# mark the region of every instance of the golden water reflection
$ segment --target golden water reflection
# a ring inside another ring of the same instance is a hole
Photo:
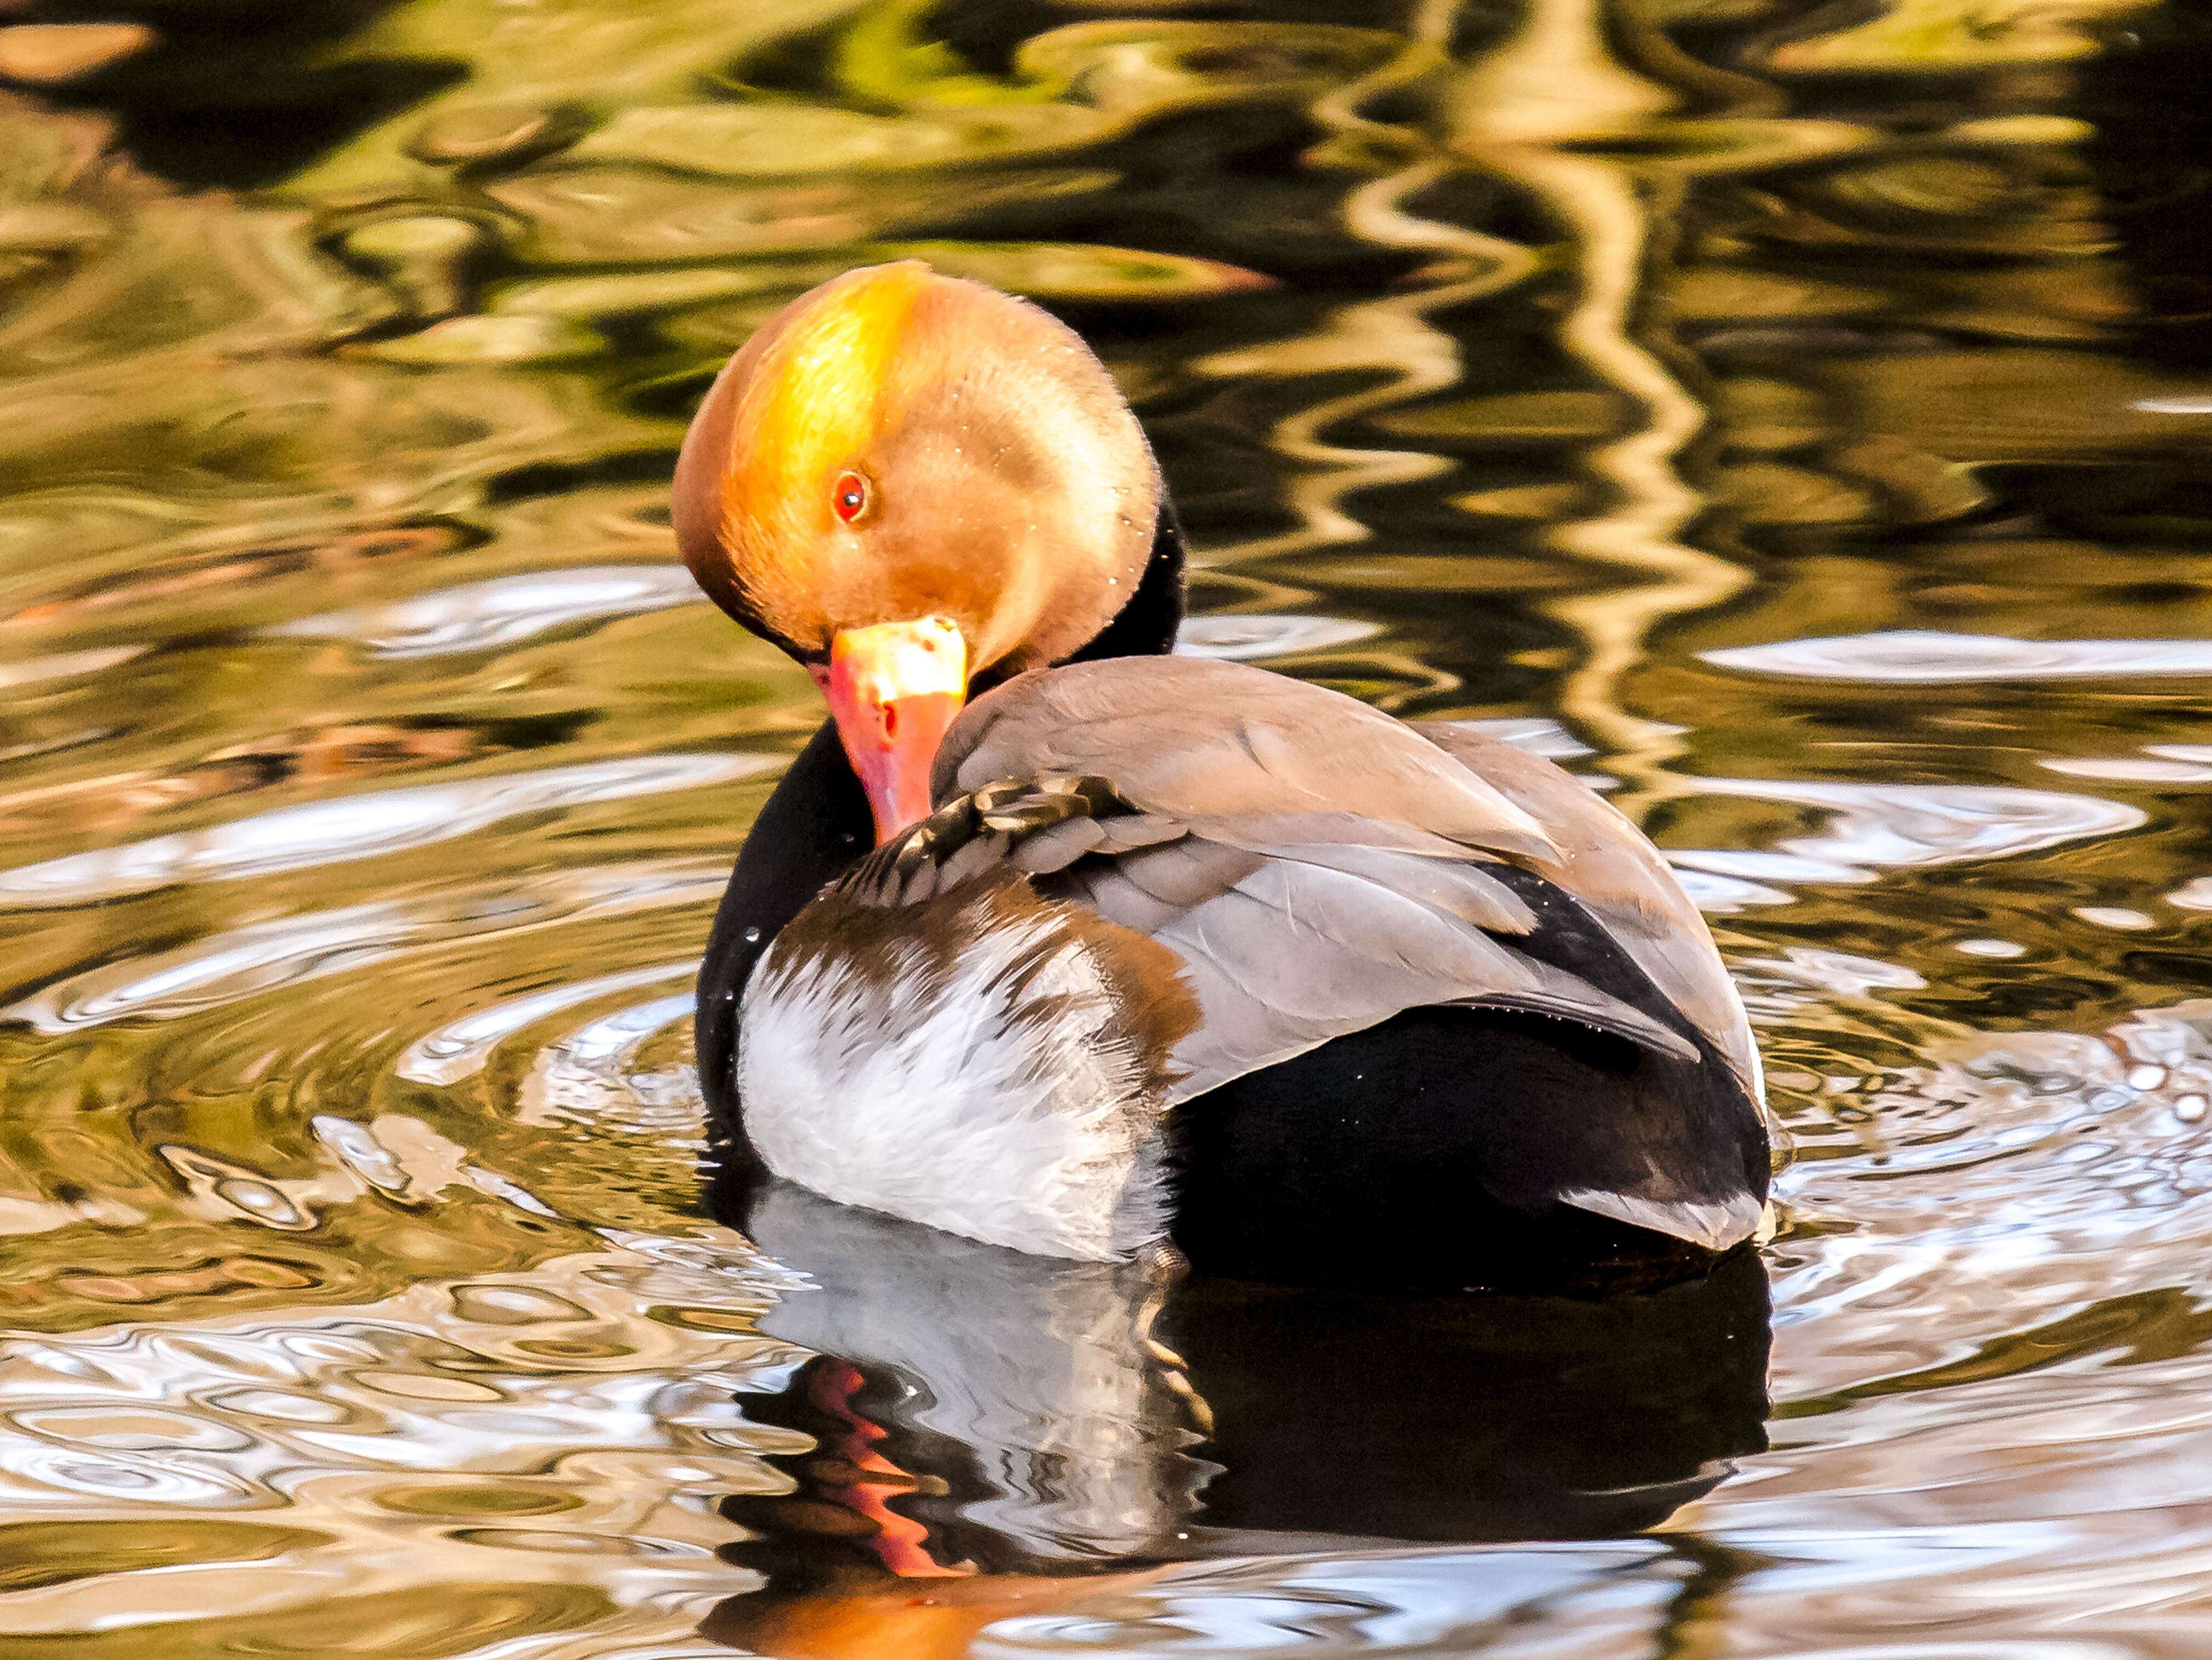
[[[2212,32],[2181,0],[1899,0],[1843,14],[1763,0],[1161,3],[1157,0],[318,0],[38,3],[0,23],[0,1653],[30,1657],[394,1652],[462,1657],[1141,1654],[2185,1657],[2204,1649],[2212,1477],[2201,1275],[2212,1189],[2205,623],[2212,595],[2212,136],[2201,94]],[[1146,419],[1200,553],[1185,649],[1266,662],[1400,710],[1482,721],[1606,788],[1669,850],[1745,988],[1793,1148],[1771,1245],[1707,1283],[1601,1302],[1317,1300],[1040,1264],[786,1201],[735,1232],[702,1207],[686,984],[742,828],[819,715],[806,677],[700,605],[672,558],[665,492],[683,422],[718,361],[788,296],[850,264],[911,253],[1037,297],[1085,330]]]

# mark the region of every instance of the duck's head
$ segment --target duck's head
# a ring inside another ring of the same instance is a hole
[[[696,581],[725,611],[809,667],[823,690],[883,841],[929,812],[930,763],[971,687],[1069,658],[1101,634],[1135,592],[1152,553],[1161,494],[1157,468],[1139,423],[1102,365],[1072,331],[1034,306],[910,261],[850,271],[793,301],[751,337],[718,377],[689,430],[675,473],[674,520],[680,549]]]

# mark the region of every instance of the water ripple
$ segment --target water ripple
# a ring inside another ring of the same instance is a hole
[[[1949,684],[2081,678],[2149,678],[2212,674],[2212,641],[2182,639],[2028,641],[1999,635],[1912,629],[1802,640],[1702,652],[1699,658],[1716,666],[1777,676],[1893,684]]]
[[[0,687],[20,686],[100,673],[141,655],[147,648],[144,645],[127,645],[70,652],[0,663]]]
[[[498,578],[379,606],[324,613],[275,625],[267,631],[274,636],[346,638],[361,642],[374,658],[404,659],[486,650],[507,646],[554,629],[705,601],[688,572],[681,565],[623,565],[583,568]]]
[[[1381,631],[1376,624],[1349,619],[1310,615],[1224,614],[1193,617],[1182,623],[1175,648],[1182,655],[1233,660],[1253,660],[1325,649],[1371,637]]]
[[[17,1020],[49,1034],[128,1018],[167,1020],[220,1008],[248,996],[390,961],[413,950],[460,938],[478,939],[555,923],[712,902],[727,879],[723,866],[658,861],[572,870],[477,888],[459,887],[421,898],[378,902],[249,925],[163,953],[126,959],[61,980],[0,1011],[0,1020]],[[434,1052],[447,1035],[433,1034],[409,1049],[422,1071],[402,1061],[400,1073],[423,1082],[451,1081],[434,1074]],[[672,967],[647,971],[659,977],[683,970]]]
[[[295,1540],[350,1556],[349,1589],[433,1587],[457,1576],[493,1584],[545,1571],[524,1559],[560,1553],[564,1578],[595,1586],[647,1633],[680,1642],[702,1602],[743,1581],[713,1555],[729,1531],[713,1511],[713,1495],[773,1484],[756,1450],[788,1438],[746,1426],[734,1399],[758,1367],[782,1364],[781,1347],[738,1330],[774,1285],[740,1255],[681,1240],[641,1238],[547,1262],[531,1273],[430,1281],[335,1316],[204,1322],[184,1337],[155,1324],[125,1323],[81,1335],[0,1343],[0,1499],[14,1518],[117,1528],[176,1511],[282,1510]],[[227,1615],[275,1597],[326,1595],[319,1571],[312,1588],[266,1574],[234,1586],[214,1576],[196,1597],[190,1575],[157,1603],[133,1597],[135,1614]],[[84,1602],[73,1574],[48,1591],[10,1596],[10,1631],[82,1629],[103,1602]],[[100,1599],[117,1595],[97,1558],[84,1564]],[[516,1523],[556,1515],[553,1527]]]
[[[415,1042],[402,1054],[394,1068],[401,1077],[426,1085],[447,1085],[480,1071],[501,1042],[545,1018],[579,1005],[690,972],[696,965],[690,962],[655,966],[566,983],[499,1003],[453,1023]]]
[[[198,830],[171,835],[0,872],[0,909],[71,905],[143,893],[182,882],[239,879],[380,855],[461,837],[509,818],[720,783],[774,769],[779,763],[767,756],[691,753],[586,763],[452,784],[415,787],[314,801]]]
[[[1832,816],[1828,827],[1815,834],[1787,838],[1778,844],[1780,856],[1745,850],[1673,851],[1668,856],[1678,865],[1730,875],[1823,881],[1864,881],[1877,869],[1919,868],[2019,855],[2077,841],[2112,836],[2141,827],[2148,818],[2138,808],[2086,795],[1990,786],[1881,784],[1838,781],[1705,778],[1696,781],[1700,792],[1812,806]]]
[[[698,1145],[701,1097],[696,1073],[688,1067],[658,1074],[641,1073],[633,1064],[639,1050],[656,1034],[692,1015],[695,996],[688,992],[619,1010],[589,1023],[539,1051],[518,1092],[520,1122],[544,1125],[564,1120],[617,1131],[658,1136],[679,1146]]]
[[[1505,1651],[1533,1660],[1629,1650],[1676,1592],[1687,1565],[1667,1572],[1663,1547],[1622,1544],[1295,1557],[1188,1572],[1063,1613],[1008,1618],[992,1627],[988,1653],[1000,1657],[1132,1652],[1160,1656],[1297,1656],[1301,1660]]]

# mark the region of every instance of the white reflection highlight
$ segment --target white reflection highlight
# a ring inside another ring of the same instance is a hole
[[[1728,915],[1748,906],[1779,905],[1794,903],[1795,894],[1764,884],[1678,864],[1674,872],[1683,890],[1703,914]]]
[[[380,855],[457,838],[510,817],[719,783],[776,768],[776,758],[755,755],[690,753],[617,759],[453,783],[367,793],[286,808],[215,826],[0,872],[0,909],[61,906],[125,897],[183,882],[237,879]]]
[[[1649,1651],[1650,1633],[1689,1572],[1688,1562],[1669,1560],[1663,1545],[1638,1542],[1356,1553],[1236,1562],[1177,1571],[1156,1584],[1075,1604],[1065,1611],[1001,1620],[988,1628],[990,1660],[1073,1654],[1233,1657],[1297,1656],[1299,1660],[1374,1660],[1494,1653],[1527,1657]]]
[[[1239,661],[1275,657],[1336,647],[1370,637],[1382,631],[1377,624],[1350,619],[1298,615],[1229,614],[1188,617],[1179,629],[1175,649],[1178,655]]]
[[[58,654],[0,664],[0,687],[14,687],[100,672],[134,659],[149,648],[143,645],[129,645]]]
[[[309,1611],[337,1573],[349,1594],[431,1594],[453,1581],[539,1584],[557,1549],[561,1580],[599,1589],[646,1653],[685,1653],[703,1608],[750,1582],[713,1553],[732,1535],[711,1499],[777,1481],[756,1450],[789,1445],[789,1436],[746,1424],[736,1393],[787,1360],[787,1347],[742,1329],[773,1295],[777,1277],[735,1244],[639,1235],[550,1257],[522,1271],[425,1280],[358,1306],[198,1316],[181,1329],[156,1318],[0,1343],[0,1503],[12,1521],[87,1524],[226,1513],[307,1529],[297,1582],[279,1564],[246,1560],[128,1574],[89,1562],[82,1577],[12,1591],[9,1633],[109,1632],[160,1620],[219,1620],[264,1605]],[[593,1627],[597,1653],[611,1632]]]
[[[567,1120],[618,1132],[648,1134],[695,1146],[700,1140],[699,1090],[696,1072],[688,1066],[659,1073],[642,1073],[634,1065],[637,1051],[656,1033],[693,1013],[696,997],[689,991],[623,1009],[588,1023],[538,1053],[519,1091],[518,1122],[538,1126]]]
[[[1837,997],[1863,997],[1874,992],[1922,989],[1927,982],[1909,968],[1854,954],[1802,946],[1790,946],[1779,957],[1748,959],[1741,965],[1747,977],[1764,985],[1780,983],[1805,988]]]
[[[1891,684],[1939,684],[2212,674],[2212,640],[2086,640],[2040,642],[1930,630],[1899,630],[1778,642],[1699,653],[1701,660],[1721,667],[1785,677]]]
[[[0,1012],[0,1020],[20,1020],[50,1034],[125,1018],[170,1019],[221,1006],[252,994],[390,960],[411,950],[459,937],[480,939],[533,927],[664,906],[712,903],[727,878],[726,866],[688,861],[646,861],[553,873],[543,877],[458,890],[408,901],[379,902],[249,925],[174,950],[103,966],[57,982]]]
[[[550,1015],[606,996],[693,972],[696,961],[688,960],[569,982],[505,1001],[453,1023],[416,1041],[402,1055],[395,1067],[400,1077],[432,1086],[449,1085],[480,1071],[501,1042]],[[679,1000],[688,1012],[691,1000],[688,995]]]
[[[419,931],[401,904],[380,903],[250,926],[189,947],[71,977],[1,1012],[0,1018],[24,1022],[44,1032],[57,1033],[131,1015],[165,1019],[216,1006],[261,990],[339,972],[388,956],[392,946]]]
[[[1692,781],[1698,792],[1810,806],[1831,815],[1826,828],[1815,834],[1787,838],[1772,849],[1667,849],[1664,854],[1695,903],[1708,914],[1727,914],[1749,906],[1790,903],[1795,896],[1779,883],[1864,884],[1887,868],[1922,868],[2016,855],[2135,829],[2148,820],[2136,808],[2084,795],[2002,787],[1907,785],[1706,778]]]
[[[2065,775],[2115,781],[2174,784],[2212,782],[2212,767],[2185,760],[2152,756],[2046,759],[2038,763],[2045,769]]]
[[[343,638],[359,641],[376,657],[392,659],[474,652],[509,645],[556,628],[704,601],[704,596],[681,564],[589,567],[493,579],[383,605],[323,613],[275,625],[265,632],[276,636]]]
[[[1796,854],[1750,849],[1690,849],[1668,852],[1667,856],[1680,873],[1692,871],[1752,882],[1762,879],[1781,881],[1854,884],[1875,880],[1874,872],[1858,866]]]
[[[1917,868],[2022,854],[2074,841],[2117,834],[2142,826],[2148,817],[2136,807],[2079,794],[2002,787],[1872,784],[1723,778],[1696,781],[1701,792],[1814,806],[1833,816],[1821,833],[1784,840],[1779,851],[1818,870],[1797,879],[1864,880],[1868,868]],[[1668,856],[1727,873],[1758,873],[1741,853],[1695,852]]]
[[[1691,781],[1695,791],[1812,806],[1831,816],[1820,832],[1784,839],[1776,848],[1666,849],[1664,854],[1694,902],[1707,914],[1726,915],[1748,907],[1790,903],[1796,896],[1780,883],[1862,884],[1875,880],[1882,869],[1928,867],[2024,854],[2075,841],[2121,833],[2148,823],[2147,815],[2131,806],[2084,795],[1996,786],[1881,785],[1842,782],[1705,778]]]

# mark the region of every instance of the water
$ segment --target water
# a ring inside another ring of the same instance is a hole
[[[1377,4],[797,0],[147,0],[98,13],[54,0],[8,20],[100,30],[0,37],[0,1655],[588,1657],[1299,1654],[2100,1660],[2212,1649],[2212,1314],[2200,1289],[2212,1228],[2212,176],[2201,7],[1911,0],[1838,9],[1775,0]],[[718,361],[784,297],[848,265],[904,251],[1036,295],[1085,328],[1140,408],[1204,556],[1189,646],[1327,681],[1393,710],[1487,721],[1606,787],[1678,860],[1747,993],[1792,1146],[1773,1243],[1705,1284],[1607,1301],[1396,1302],[1152,1287],[1108,1271],[1008,1258],[786,1196],[744,1240],[701,1207],[688,979],[743,827],[819,714],[807,678],[699,604],[672,558],[665,483],[684,418]]]

